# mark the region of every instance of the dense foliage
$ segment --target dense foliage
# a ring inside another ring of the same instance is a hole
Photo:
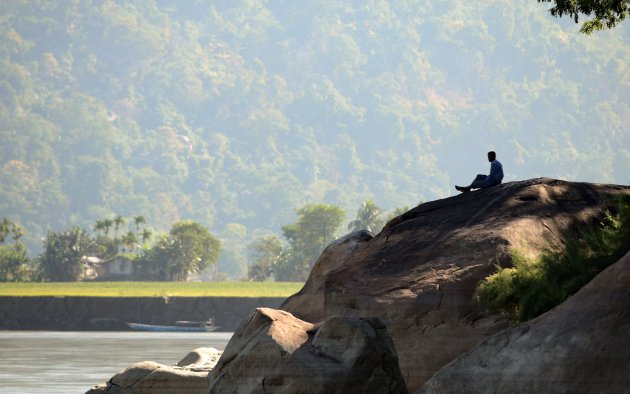
[[[612,28],[625,19],[630,12],[630,1],[626,0],[537,0],[540,2],[553,2],[556,4],[549,10],[552,15],[560,17],[567,15],[573,18],[577,24],[580,16],[593,16],[593,19],[585,21],[579,31],[589,34],[596,30],[603,30],[607,28]]]
[[[29,279],[31,273],[28,266],[28,258],[26,248],[20,239],[23,235],[23,231],[21,227],[5,218],[0,221],[0,282],[15,282]],[[14,242],[8,242],[9,236]]]
[[[513,251],[513,267],[507,268],[498,267],[498,271],[480,283],[476,293],[477,299],[490,310],[496,312],[503,312],[515,320],[522,321],[528,320],[551,309],[568,298],[604,269],[617,261],[630,250],[630,196],[626,195],[619,200],[618,211],[614,214],[608,213],[602,223],[595,228],[583,228],[568,239],[566,250],[559,252],[545,251],[538,261],[531,261],[516,251]]]
[[[81,260],[82,256],[89,256],[95,251],[96,247],[94,240],[81,228],[77,226],[72,229],[60,232],[49,232],[44,242],[44,250],[37,260],[38,271],[41,278],[46,281],[63,282],[77,281],[82,278],[83,270],[83,266]]]
[[[182,281],[187,279],[191,273],[198,273],[212,265],[217,261],[220,249],[220,242],[204,227],[198,223],[186,221],[174,223],[168,236],[162,238],[150,249],[143,254],[137,261],[143,278],[170,281]]]
[[[190,221],[174,222],[169,235],[162,235],[152,246],[147,243],[150,233],[146,228],[142,232],[142,246],[138,243],[141,225],[146,222],[143,216],[134,216],[135,232],[129,231],[118,238],[118,232],[127,221],[124,217],[118,215],[113,219],[96,220],[97,235],[92,236],[79,226],[60,232],[49,232],[44,240],[44,251],[33,261],[27,257],[25,247],[18,241],[22,234],[21,228],[4,218],[0,225],[0,282],[13,281],[30,281],[74,282],[84,280],[101,280],[126,279],[172,281],[183,281],[215,264],[219,256],[220,242],[204,227],[198,223]],[[14,245],[2,245],[9,233],[14,240]],[[117,267],[114,273],[107,266],[115,263]],[[114,227],[114,238],[110,238],[109,233],[112,226]],[[121,264],[126,266],[124,271],[120,268]]]
[[[252,240],[281,233],[283,224],[295,222],[295,209],[309,203],[332,204],[352,213],[367,199],[388,210],[452,194],[452,185],[487,170],[485,151],[495,149],[506,170],[506,181],[540,176],[589,181],[626,183],[630,167],[630,134],[626,128],[630,114],[630,46],[627,26],[590,36],[579,35],[572,21],[549,17],[544,5],[531,0],[481,2],[421,0],[385,1],[208,1],[118,0],[10,0],[0,5],[0,214],[25,228],[24,243],[34,256],[41,252],[41,236],[77,225],[90,229],[94,221],[118,213],[126,217],[141,213],[158,233],[180,220],[193,220],[211,229],[223,244],[218,270],[237,278],[247,275],[247,246]]]
[[[272,277],[274,265],[277,263],[282,255],[283,249],[281,240],[275,236],[266,236],[255,241],[250,244],[250,258],[251,264],[248,268],[248,279],[252,281],[264,281]]]
[[[360,208],[357,210],[356,219],[352,221],[348,224],[348,229],[352,231],[365,230],[376,233],[376,232],[380,231],[384,224],[383,221],[383,212],[381,208],[372,201],[368,200],[362,204]]]
[[[288,245],[280,254],[272,267],[272,271],[276,280],[283,281],[305,281],[313,265],[325,247],[336,238],[344,218],[345,214],[343,210],[337,206],[325,204],[308,204],[296,211],[298,215],[297,223],[282,226],[284,236],[288,241]]]

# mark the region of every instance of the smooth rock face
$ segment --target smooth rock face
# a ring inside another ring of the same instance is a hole
[[[493,272],[496,264],[511,265],[509,250],[512,246],[533,257],[545,248],[556,248],[562,244],[564,234],[577,225],[597,220],[613,204],[612,197],[621,193],[630,193],[630,188],[621,186],[574,183],[543,178],[499,185],[494,187],[423,204],[392,220],[375,237],[351,235],[330,246],[320,257],[303,289],[280,307],[305,321],[318,322],[332,316],[379,317],[392,337],[408,391],[416,390],[443,366],[507,326],[506,322],[496,316],[487,316],[472,299],[477,283]]]
[[[303,321],[284,311],[263,308],[259,308],[241,326],[230,341],[217,365],[209,376],[210,393],[402,393],[406,392],[391,339],[382,323],[376,318],[363,319],[339,317],[332,317],[317,325]]]
[[[435,374],[417,393],[559,393],[630,393],[630,252],[618,262],[601,273],[572,297],[559,306],[535,319],[499,333],[473,349]]]
[[[280,309],[294,311],[298,317],[303,316],[311,321],[320,321],[325,316],[324,309],[325,281],[331,272],[343,266],[348,258],[356,251],[373,238],[372,234],[365,230],[360,230],[347,235],[333,242],[327,246],[316,261],[307,281],[301,291],[291,296],[281,305]]]
[[[150,361],[146,361],[134,364],[113,376],[107,383],[98,385],[89,390],[86,394],[100,394],[104,393],[113,394],[175,394],[180,393],[184,394],[207,393],[208,387],[208,374],[220,357],[222,352],[213,348],[199,348],[192,351],[175,366],[166,366]]]

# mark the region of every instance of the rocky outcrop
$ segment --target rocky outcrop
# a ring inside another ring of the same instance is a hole
[[[222,352],[212,348],[199,348],[192,351],[174,366],[166,366],[150,361],[146,361],[134,364],[113,376],[107,383],[95,386],[85,394],[196,394],[206,394],[208,389],[208,373],[215,365],[220,357]]]
[[[231,339],[216,367],[209,376],[210,393],[404,393],[405,388],[391,340],[383,324],[376,318],[357,318],[331,317],[319,324],[312,324],[296,318],[287,312],[264,308],[260,308],[244,322]]]
[[[433,376],[417,393],[535,393],[620,393],[630,391],[630,252],[617,263],[604,271],[563,304],[535,319],[499,333],[448,365]]]
[[[442,367],[484,340],[506,327],[506,322],[497,317],[485,314],[473,300],[473,292],[478,282],[493,272],[496,264],[509,265],[511,261],[509,249],[514,247],[526,254],[537,255],[543,248],[562,248],[565,235],[578,225],[597,220],[612,203],[612,196],[630,192],[628,187],[567,182],[545,178],[504,184],[491,188],[423,204],[390,221],[380,233],[372,238],[365,234],[354,234],[330,246],[315,265],[308,282],[300,292],[286,301],[281,308],[308,322],[322,321],[331,316],[363,317],[376,316],[382,320],[393,340],[407,387],[411,391],[417,389]]]
[[[627,390],[629,335],[629,257],[607,270],[562,306],[524,325],[495,334],[507,327],[506,321],[486,313],[472,300],[477,283],[495,270],[495,265],[510,266],[510,248],[533,257],[545,249],[562,248],[566,238],[580,225],[597,222],[619,194],[630,194],[630,187],[567,182],[549,179],[539,179],[510,183],[421,205],[390,221],[376,237],[366,232],[353,233],[331,244],[320,257],[303,289],[282,304],[283,311],[260,308],[240,325],[213,372],[200,371],[208,376],[204,391],[212,393],[256,393],[401,392],[417,390],[426,383],[421,392],[605,392]],[[199,375],[189,376],[196,368],[167,367],[142,362],[98,390],[129,390],[145,380],[155,393],[167,387],[181,376],[191,384],[189,392],[196,392]],[[157,380],[164,374],[170,374],[169,380]]]

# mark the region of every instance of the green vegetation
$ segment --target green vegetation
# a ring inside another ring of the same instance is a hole
[[[152,245],[147,242],[153,233],[145,228],[142,233],[142,245],[138,244],[142,224],[147,224],[143,216],[134,217],[135,232],[130,230],[119,238],[119,231],[127,221],[119,214],[113,219],[96,220],[94,228],[96,233],[93,237],[78,226],[63,232],[49,232],[44,240],[44,251],[32,262],[26,255],[26,250],[19,240],[23,233],[20,227],[5,219],[0,224],[0,244],[11,234],[15,243],[11,245],[0,245],[0,282],[15,281],[73,282],[87,280],[109,281],[125,280],[187,281],[193,273],[207,280],[211,279],[209,268],[215,265],[219,257],[221,242],[199,223],[188,221],[175,222],[168,234],[159,235]],[[276,280],[283,281],[304,281],[322,250],[339,235],[338,231],[344,218],[344,211],[337,206],[322,204],[308,204],[298,210],[298,222],[282,227],[288,244],[285,245],[277,236],[265,236],[250,243],[249,248],[251,263],[248,267],[247,278],[254,281]],[[382,210],[369,201],[358,212],[358,218],[354,225],[360,222],[370,228],[370,223],[377,223],[380,229]],[[113,226],[114,238],[110,238],[110,230]]]
[[[249,245],[251,259],[253,263],[248,270],[248,279],[259,281],[266,280],[272,277],[278,280],[288,280],[305,281],[313,265],[325,247],[338,236],[338,232],[344,219],[344,211],[336,206],[321,204],[308,204],[297,210],[298,216],[298,222],[283,227],[284,236],[288,241],[288,245],[283,246],[282,241],[274,236],[269,236],[258,239]],[[371,229],[370,225],[379,230],[382,226],[382,210],[369,200],[358,210],[357,219],[350,224],[348,228],[365,229]]]
[[[380,231],[384,224],[382,214],[383,216],[383,210],[372,201],[369,200],[364,202],[358,210],[356,215],[356,219],[349,223],[348,228],[353,231],[362,230],[367,230],[376,233]]]
[[[580,239],[569,238],[564,252],[544,252],[537,261],[530,261],[516,250],[512,251],[513,267],[507,268],[497,267],[498,271],[481,282],[476,291],[476,299],[490,311],[504,313],[516,321],[525,321],[544,313],[562,302],[577,291],[604,269],[619,260],[630,248],[630,195],[620,199],[617,212],[613,214],[608,213],[602,223],[596,228],[584,228],[574,234]]]
[[[222,244],[212,278],[244,279],[248,272],[248,244],[267,235],[282,238],[284,225],[297,222],[296,209],[312,203],[334,205],[352,214],[368,199],[387,211],[452,194],[452,185],[488,168],[483,158],[487,150],[496,150],[506,170],[506,181],[541,176],[583,181],[626,183],[630,167],[627,121],[630,110],[630,27],[623,23],[615,29],[586,37],[577,33],[572,20],[550,18],[544,5],[532,0],[477,2],[450,0],[263,2],[244,1],[212,2],[197,0],[174,2],[128,0],[93,1],[13,0],[0,2],[0,215],[25,229],[21,241],[33,259],[43,251],[42,237],[79,226],[91,235],[119,239],[126,250],[135,242],[148,243],[180,221],[191,220],[207,228]]]
[[[20,226],[4,218],[0,223],[0,282],[17,282],[29,279],[28,260],[27,252],[26,248],[20,239],[23,235],[23,231]],[[14,243],[5,243],[10,235]]]
[[[72,296],[95,297],[161,297],[165,296],[196,297],[288,297],[301,289],[304,283],[288,282],[229,282],[224,282],[74,282],[20,283],[0,283],[0,296]]]
[[[262,281],[266,280],[272,276],[274,265],[277,263],[283,252],[283,247],[280,239],[275,236],[268,236],[259,239],[251,243],[249,247],[250,251],[250,257],[253,264],[248,268],[248,279],[255,281]]]
[[[549,10],[553,16],[561,17],[566,14],[578,23],[580,15],[589,17],[593,14],[593,19],[585,21],[580,30],[583,33],[590,34],[596,30],[601,30],[613,28],[627,17],[630,12],[630,1],[626,0],[574,0],[570,1],[564,0],[537,0],[540,2],[554,2],[556,5]]]
[[[191,274],[197,274],[215,264],[219,256],[220,242],[204,227],[198,223],[190,221],[182,221],[174,223],[169,234],[160,236],[156,243],[151,246],[147,243],[151,233],[149,229],[144,229],[142,235],[143,245],[139,245],[140,224],[147,223],[142,215],[134,217],[135,233],[130,231],[118,238],[118,230],[127,222],[120,214],[114,219],[97,220],[95,225],[96,235],[92,236],[78,226],[66,231],[58,232],[49,232],[44,240],[44,251],[33,261],[26,256],[26,249],[19,240],[23,233],[20,227],[5,218],[0,223],[0,282],[15,281],[40,281],[65,282],[95,279],[99,280],[126,279],[171,281],[186,281]],[[10,233],[15,243],[11,245],[3,244]],[[114,225],[114,238],[109,238],[109,229]],[[112,271],[107,267],[114,262],[119,266]],[[121,265],[128,266],[123,271]]]
[[[297,210],[298,218],[296,223],[284,226],[282,229],[285,237],[288,241],[288,245],[280,255],[272,267],[272,271],[276,280],[285,281],[305,281],[313,265],[324,248],[335,239],[344,219],[344,211],[336,206],[324,204],[308,204]]]
[[[82,278],[83,270],[81,259],[84,256],[88,256],[93,254],[96,248],[96,243],[84,230],[79,227],[74,227],[73,229],[61,232],[49,232],[44,242],[45,246],[44,252],[37,258],[37,269],[42,279],[49,281],[61,282],[70,281],[77,281]]]
[[[177,222],[173,226],[168,236],[160,239],[154,246],[139,257],[136,262],[143,278],[154,278],[158,280],[185,281],[191,273],[198,273],[215,264],[219,256],[220,242],[203,226],[194,222]]]

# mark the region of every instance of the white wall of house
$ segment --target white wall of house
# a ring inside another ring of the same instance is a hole
[[[117,258],[108,263],[108,274],[115,275],[129,275],[133,274],[133,266],[132,262],[126,259]]]

